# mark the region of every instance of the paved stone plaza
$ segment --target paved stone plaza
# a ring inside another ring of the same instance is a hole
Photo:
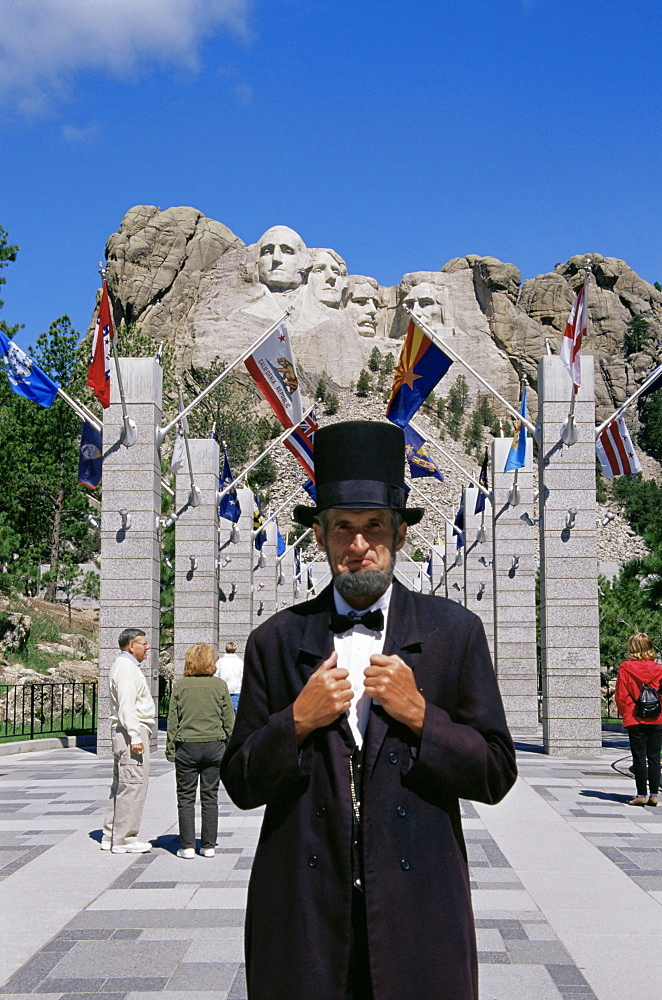
[[[132,858],[102,853],[97,845],[112,763],[76,748],[0,756],[0,995],[9,999],[39,996],[45,1000],[187,1000],[238,1000],[246,996],[242,949],[242,928],[247,883],[261,819],[260,811],[241,813],[221,792],[219,846],[215,859],[179,860],[174,853],[178,847],[174,769],[157,753],[141,833],[155,844],[152,854]],[[635,785],[611,766],[619,758],[628,766],[627,741],[621,736],[607,736],[601,759],[580,761],[542,755],[538,739],[517,743],[521,781],[497,808],[464,802],[464,825],[470,861],[481,973],[481,1000],[610,1000],[633,994],[640,1000],[660,1000],[654,961],[662,938],[662,809],[627,807]]]

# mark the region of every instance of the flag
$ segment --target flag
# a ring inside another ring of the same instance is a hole
[[[238,521],[241,515],[241,509],[235,489],[229,492],[221,499],[219,507],[219,516],[235,523]],[[221,490],[230,485],[233,481],[233,477],[230,468],[227,452],[224,448],[224,460],[222,477],[219,480],[219,486]]]
[[[429,578],[432,579],[433,573],[433,564],[432,551],[430,551],[426,563],[426,572]]]
[[[454,526],[464,533],[464,505],[462,505],[459,510],[454,520]],[[456,543],[458,551],[464,544],[464,537],[458,533],[456,533]]]
[[[587,298],[587,286],[585,281],[575,299],[565,329],[561,346],[560,357],[568,372],[576,389],[581,385],[581,362],[580,351],[582,340],[587,332],[588,319]]]
[[[59,388],[55,382],[35,364],[33,360],[0,330],[0,346],[2,363],[10,384],[12,391],[18,395],[31,400],[46,408],[52,405]]]
[[[253,500],[254,504],[253,509],[253,532],[257,531],[264,524],[265,520],[257,495],[253,493]],[[255,536],[254,541],[255,547],[257,550],[261,550],[267,538],[266,530],[262,530]]]
[[[110,342],[114,337],[114,333],[107,285],[104,279],[98,316],[88,367],[87,385],[93,389],[94,394],[104,409],[110,405]]]
[[[316,505],[316,489],[315,484],[311,478],[308,478],[302,485],[302,489],[306,492]]]
[[[429,476],[434,477],[443,482],[445,477],[429,455],[426,443],[422,436],[415,431],[408,423],[404,428],[405,444],[405,454],[409,464],[410,474],[413,478]]]
[[[286,325],[284,320],[263,343],[245,360],[245,364],[256,384],[272,408],[283,427],[295,426],[301,422],[303,409],[298,377],[295,366]]]
[[[78,475],[78,482],[93,489],[97,488],[102,476],[102,464],[103,460],[102,449],[102,434],[86,421],[82,425],[82,429],[80,445]]]
[[[170,469],[171,474],[175,474],[184,468],[186,460],[186,453],[184,436],[184,432],[179,421],[178,428],[172,455]]]
[[[527,440],[526,431],[526,427],[522,419],[520,420],[513,438],[504,469],[504,473],[510,471],[525,467],[526,461],[526,444]],[[526,417],[526,386],[523,390],[520,413],[521,418]]]
[[[415,413],[449,368],[452,362],[412,320],[409,325],[396,370],[386,413],[387,419],[404,428]]]
[[[295,580],[299,585],[301,582],[301,560],[300,549],[295,546],[294,551],[294,570]]]
[[[488,452],[486,448],[479,476],[479,482],[485,489],[489,489],[488,478]],[[485,508],[486,495],[482,491],[478,491],[474,513],[477,514],[483,512]]]
[[[315,480],[314,469],[314,435],[319,426],[317,422],[314,409],[283,442],[299,462],[313,484]]]
[[[647,378],[652,380],[648,386],[639,394],[639,398],[643,398],[662,388],[662,364],[660,364]]]
[[[601,432],[596,442],[596,451],[603,472],[606,477],[612,477],[627,474],[634,474],[641,471],[641,465],[636,454],[623,415],[609,422],[609,423]]]
[[[286,549],[286,544],[284,539],[277,527],[277,557],[281,556],[285,553]]]

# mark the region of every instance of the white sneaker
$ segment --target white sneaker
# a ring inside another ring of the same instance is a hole
[[[111,851],[111,841],[106,839],[102,839],[100,843],[100,850],[106,852]]]
[[[124,845],[112,845],[110,849],[112,854],[144,854],[150,852],[152,849],[152,843],[134,841]]]
[[[195,852],[194,848],[180,848],[177,852],[177,857],[188,860],[195,858]]]
[[[207,858],[211,858],[215,856],[215,847],[209,848],[201,848],[200,853],[201,857]]]

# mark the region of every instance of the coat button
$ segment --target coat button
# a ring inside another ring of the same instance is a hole
[[[315,855],[311,855],[308,860],[308,866],[312,868],[316,867],[318,864],[318,857]]]
[[[401,862],[401,867],[403,871],[408,871],[410,868],[410,863],[407,859],[403,859]]]
[[[326,810],[324,806],[319,806],[316,810],[316,816],[322,818],[325,814]]]
[[[397,753],[393,752],[392,751],[389,755],[389,759],[390,763],[394,764],[398,763],[398,757]]]
[[[401,806],[398,806],[396,811],[398,816],[401,817],[405,817],[406,815],[406,811],[405,807]]]

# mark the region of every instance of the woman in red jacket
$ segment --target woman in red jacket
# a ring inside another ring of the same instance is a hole
[[[615,689],[615,699],[629,737],[637,795],[628,804],[636,806],[657,806],[660,777],[660,753],[662,746],[662,714],[658,714],[652,718],[642,719],[635,714],[635,707],[644,683],[657,690],[662,682],[662,664],[655,661],[655,651],[649,638],[645,633],[635,633],[627,640],[630,659],[620,664]],[[650,795],[647,800],[647,788]]]

